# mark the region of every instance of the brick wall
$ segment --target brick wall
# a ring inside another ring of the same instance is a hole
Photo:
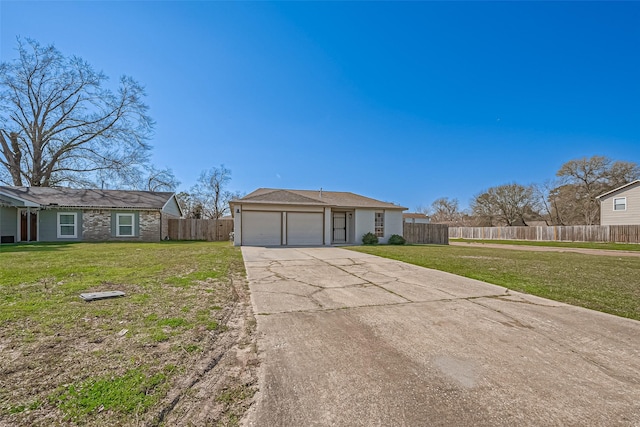
[[[115,237],[112,232],[111,227],[112,210],[86,210],[83,212],[82,227],[82,240],[87,241],[144,241],[151,242],[161,240],[161,227],[164,235],[166,235],[166,225],[161,225],[161,213],[158,211],[138,211],[139,220],[137,232],[138,237]]]
[[[139,236],[136,240],[151,242],[149,241],[159,241],[161,238],[160,234],[161,222],[161,214],[157,211],[139,211]]]
[[[168,223],[169,219],[179,219],[180,217],[163,213],[161,213],[161,239],[164,240],[169,237],[169,225]]]
[[[111,211],[107,210],[85,210],[82,214],[82,240],[89,241],[102,241],[111,240]]]

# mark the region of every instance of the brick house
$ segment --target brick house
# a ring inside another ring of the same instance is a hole
[[[181,217],[182,213],[174,192],[79,189],[39,187],[16,187],[0,186],[0,243],[11,243],[25,241],[40,241],[44,242],[65,241],[160,241],[166,237],[168,219]]]

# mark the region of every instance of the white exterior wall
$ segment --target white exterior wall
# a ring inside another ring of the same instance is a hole
[[[242,212],[248,212],[252,211],[263,212],[283,212],[282,226],[283,234],[283,244],[286,246],[288,237],[286,232],[287,228],[287,213],[293,213],[316,212],[325,214],[324,225],[325,223],[325,244],[330,246],[331,242],[330,228],[331,224],[331,209],[317,206],[280,205],[247,204],[236,204],[233,206],[234,214],[234,246],[240,246],[242,243]]]
[[[242,238],[242,216],[241,214],[242,210],[241,205],[236,205],[231,208],[234,210],[234,246],[241,246]]]
[[[403,236],[403,216],[401,210],[361,209],[356,209],[355,214],[355,239],[354,244],[362,244],[362,236],[368,232],[375,233],[375,212],[384,212],[384,236],[378,239],[380,243],[386,243],[391,235],[396,234]]]
[[[640,224],[640,183],[639,183],[600,199],[601,205],[601,218],[600,225],[636,225]],[[627,206],[625,211],[613,211],[613,205],[614,199],[626,197]]]
[[[324,208],[324,245],[331,245],[332,241],[333,234],[332,221],[332,212],[331,208]]]
[[[355,237],[354,244],[362,244],[362,238],[364,234],[375,231],[374,224],[375,218],[374,214],[375,210],[363,209],[355,209]]]
[[[348,223],[348,242],[355,244],[361,244],[363,235],[369,232],[375,233],[375,212],[385,211],[384,228],[384,237],[379,238],[380,243],[386,243],[389,237],[394,234],[403,235],[403,218],[401,210],[361,209],[355,209],[353,215],[353,219],[347,219]],[[234,246],[240,246],[242,241],[242,212],[255,211],[272,212],[270,211],[284,212],[283,219],[282,230],[287,230],[287,213],[296,212],[320,212],[324,214],[324,245],[331,245],[333,236],[332,212],[332,208],[284,205],[239,204],[233,206],[234,212]],[[284,244],[288,244],[286,232],[284,234]]]
[[[398,210],[385,210],[384,225],[384,238],[380,239],[380,243],[386,243],[391,235],[397,234],[398,235],[403,236],[403,218],[402,211]]]

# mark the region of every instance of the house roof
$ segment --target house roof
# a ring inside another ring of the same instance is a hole
[[[0,194],[25,202],[29,205],[35,204],[44,207],[104,208],[141,209],[162,210],[168,201],[173,197],[175,193],[167,192],[135,191],[123,190],[110,190],[80,189],[45,187],[16,187],[0,186]]]
[[[424,219],[429,217],[426,214],[422,213],[403,213],[403,218],[407,219],[409,218]]]
[[[596,197],[596,199],[599,199],[608,196],[632,186],[640,183],[640,180],[636,180],[616,188],[607,192]]]
[[[240,199],[231,200],[231,204],[242,203],[273,204],[296,205],[307,205],[332,207],[355,208],[394,209],[406,210],[407,208],[391,203],[381,201],[349,192],[341,192],[318,190],[290,190],[280,189],[260,188]]]

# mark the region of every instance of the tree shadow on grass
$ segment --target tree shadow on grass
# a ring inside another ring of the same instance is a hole
[[[0,253],[30,252],[47,252],[58,251],[65,247],[78,244],[77,242],[57,242],[53,243],[41,242],[32,242],[28,243],[0,244]]]

